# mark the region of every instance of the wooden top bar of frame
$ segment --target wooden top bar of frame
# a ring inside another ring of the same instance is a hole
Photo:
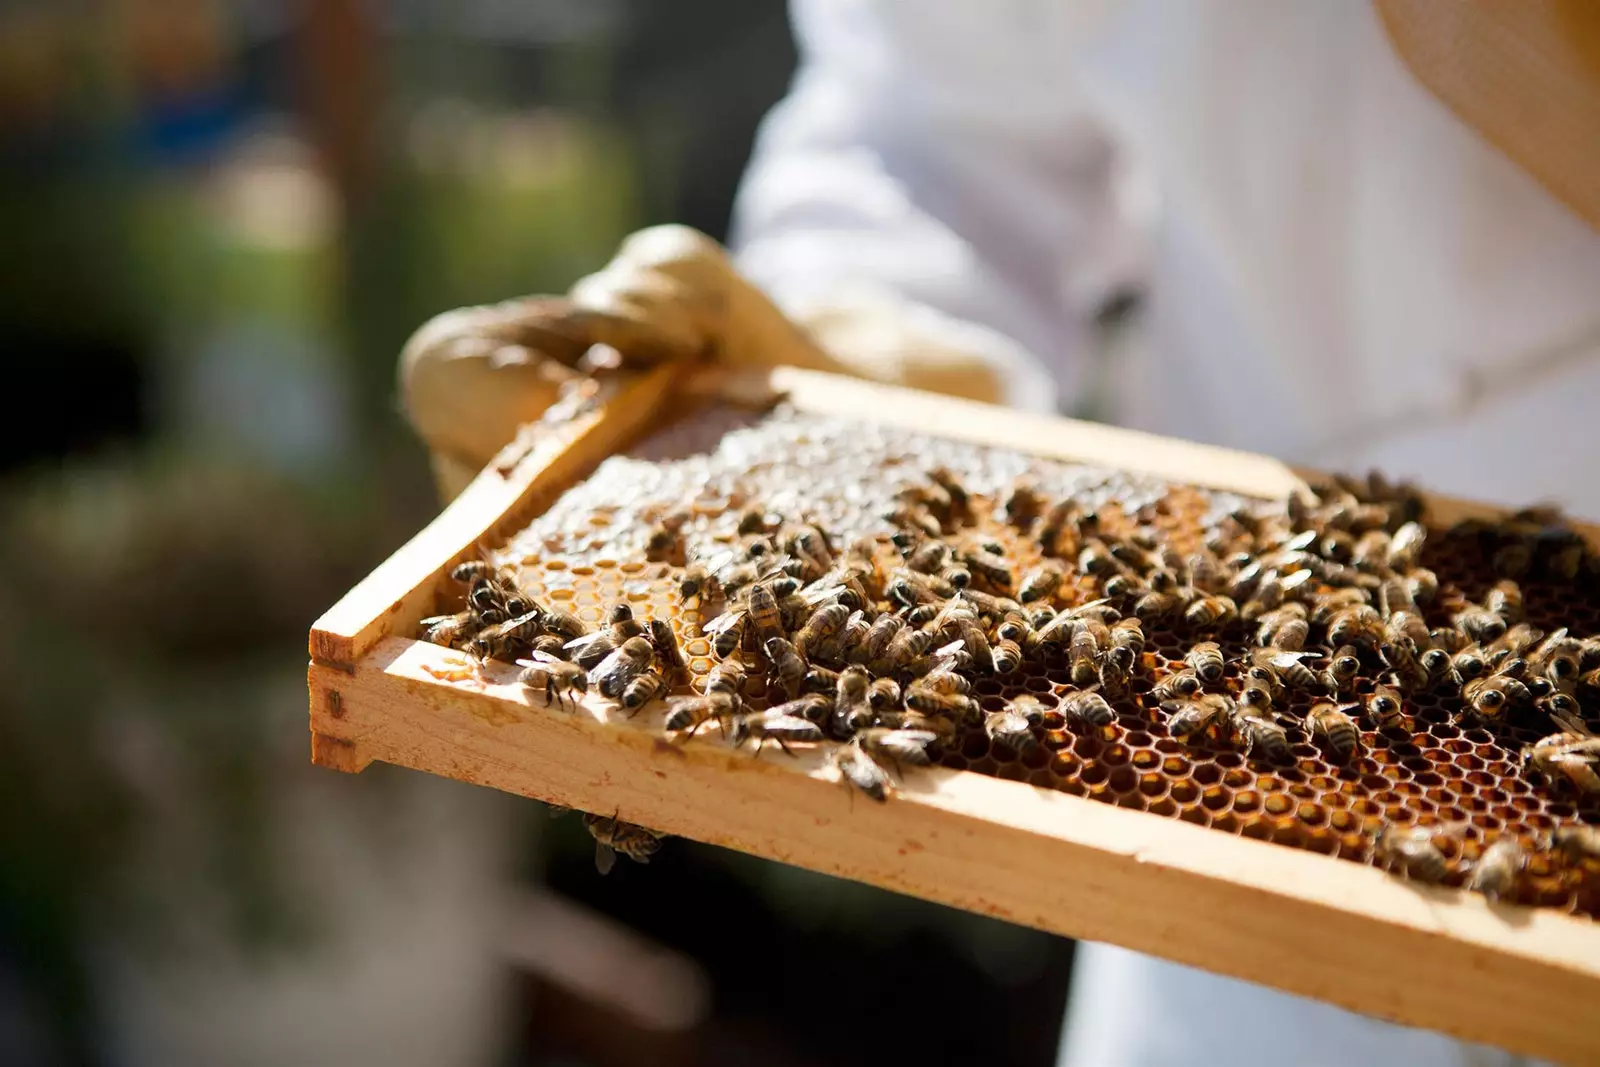
[[[662,367],[622,390],[601,410],[525,438],[501,456],[445,512],[320,619],[311,633],[311,727],[315,762],[354,773],[377,759],[621,819],[1065,935],[1112,943],[1390,1019],[1563,1062],[1600,1063],[1600,923],[1547,910],[1495,905],[1467,891],[1416,886],[1366,866],[988,776],[939,768],[911,772],[898,796],[879,806],[838,785],[813,754],[752,756],[717,744],[669,745],[652,727],[656,716],[610,722],[599,704],[562,712],[529,699],[507,668],[491,668],[490,680],[445,681],[461,654],[410,639],[449,565],[527,522],[607,455],[628,448],[672,402],[674,390],[758,405],[781,394],[800,407],[1257,496],[1279,497],[1303,482],[1292,469],[1271,459],[796,370],[692,376]],[[1438,501],[1445,520],[1493,511],[1476,505]]]

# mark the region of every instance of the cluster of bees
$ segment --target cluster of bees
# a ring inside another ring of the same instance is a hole
[[[1600,795],[1600,741],[1585,726],[1582,701],[1600,696],[1600,637],[1541,631],[1526,621],[1518,580],[1532,576],[1580,583],[1600,578],[1600,566],[1584,541],[1548,508],[1455,527],[1446,536],[1477,539],[1501,578],[1478,603],[1442,593],[1439,577],[1421,563],[1428,535],[1419,494],[1378,477],[1326,479],[1278,509],[1239,509],[1212,523],[1201,542],[1180,550],[1153,515],[1108,518],[1070,498],[1052,499],[1023,477],[996,499],[971,494],[942,467],[901,491],[886,518],[893,533],[840,543],[819,526],[752,509],[741,515],[736,533],[706,550],[688,543],[686,511],[663,515],[648,537],[649,559],[673,566],[684,602],[721,607],[704,627],[718,661],[694,693],[674,693],[692,680],[668,622],[636,619],[625,602],[592,634],[573,616],[531,601],[510,578],[479,561],[462,564],[452,576],[468,585],[464,611],[427,621],[430,640],[525,666],[520,680],[557,706],[594,690],[632,712],[665,695],[664,733],[680,742],[714,729],[735,746],[828,745],[827,762],[841,781],[876,801],[886,800],[903,765],[922,765],[962,731],[976,728],[1020,755],[1041,744],[1047,717],[1078,733],[1100,731],[1122,714],[1160,719],[1174,739],[1235,748],[1266,765],[1294,762],[1287,725],[1300,725],[1334,764],[1348,763],[1363,746],[1363,731],[1400,734],[1409,728],[1408,699],[1424,692],[1458,699],[1463,723],[1495,729],[1512,715],[1540,716],[1553,732],[1521,752],[1526,772],[1554,787]],[[1384,825],[1370,839],[1377,860],[1414,878],[1439,882],[1449,873],[1432,828]],[[1025,693],[990,711],[974,697],[974,682],[1025,668],[1063,669],[1071,684],[1047,699]],[[1492,897],[1512,891],[1529,857],[1514,833],[1503,833],[1471,866],[1469,885]],[[657,834],[616,820],[587,816],[607,865],[613,852],[643,861],[660,846]],[[1186,635],[1183,665],[1156,678],[1145,651],[1147,627]],[[1600,859],[1600,831],[1577,824],[1554,829],[1550,844],[1580,861]],[[1016,568],[1001,540],[1032,545],[1027,569]],[[764,680],[764,700],[746,698],[755,677]]]

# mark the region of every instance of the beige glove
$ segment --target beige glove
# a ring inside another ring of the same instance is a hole
[[[918,307],[913,313],[891,297],[858,292],[847,304],[837,301],[790,319],[734,269],[721,245],[702,233],[683,226],[657,226],[630,236],[606,268],[577,282],[567,298],[528,298],[446,312],[429,321],[407,342],[400,361],[400,391],[407,414],[433,454],[436,476],[447,495],[454,495],[513,436],[518,426],[538,416],[558,395],[562,384],[579,374],[574,366],[592,344],[611,345],[630,363],[648,364],[671,358],[704,358],[737,364],[794,365],[988,401],[1000,400],[1003,386],[994,364],[961,343],[961,325]]]

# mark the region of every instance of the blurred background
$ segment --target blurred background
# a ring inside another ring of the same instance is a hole
[[[530,803],[383,766],[351,778],[309,766],[304,693],[305,631],[320,612],[436,510],[423,456],[395,410],[393,359],[410,330],[440,309],[565,287],[606,260],[622,236],[643,224],[679,220],[720,236],[757,121],[784,90],[794,59],[782,3],[769,0],[0,0],[0,332],[8,405],[0,437],[0,1064],[869,1064],[926,1058],[1020,1065],[1052,1062],[1072,953],[1067,941],[683,841],[601,879],[582,827]]]

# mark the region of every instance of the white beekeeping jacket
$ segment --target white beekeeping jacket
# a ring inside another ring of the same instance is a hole
[[[1083,390],[1082,317],[1099,295],[1141,269],[1152,294],[1152,343],[1116,369],[1118,422],[1336,469],[1380,465],[1451,492],[1519,503],[1546,497],[1600,517],[1600,474],[1590,470],[1588,413],[1600,404],[1600,236],[1421,88],[1394,54],[1370,5],[1359,2],[1220,0],[989,0],[796,0],[792,9],[803,60],[790,95],[767,119],[735,211],[740,266],[790,309],[877,288],[989,328],[1047,371],[1067,404]],[[1159,222],[1140,240],[1138,221],[1142,172],[1160,194]],[[1055,399],[1034,377],[1012,397],[1039,406]]]
[[[1447,492],[1516,504],[1544,498],[1600,518],[1600,237],[1421,88],[1396,58],[1370,5],[1352,0],[1131,0],[1125,3],[1060,0],[793,0],[802,64],[790,94],[764,124],[735,215],[740,266],[790,310],[872,291],[979,324],[992,360],[1016,370],[1012,401],[1047,407],[1084,389],[1083,316],[1108,289],[1140,276],[1151,296],[1151,341],[1115,369],[1118,420],[1144,429],[1259,451],[1326,468],[1361,470],[1375,465]],[[1062,1058],[1074,1067],[1192,1063],[1508,1063],[1504,1055],[1100,946],[1083,946]],[[1160,212],[1151,218],[1140,172],[1159,193]]]

